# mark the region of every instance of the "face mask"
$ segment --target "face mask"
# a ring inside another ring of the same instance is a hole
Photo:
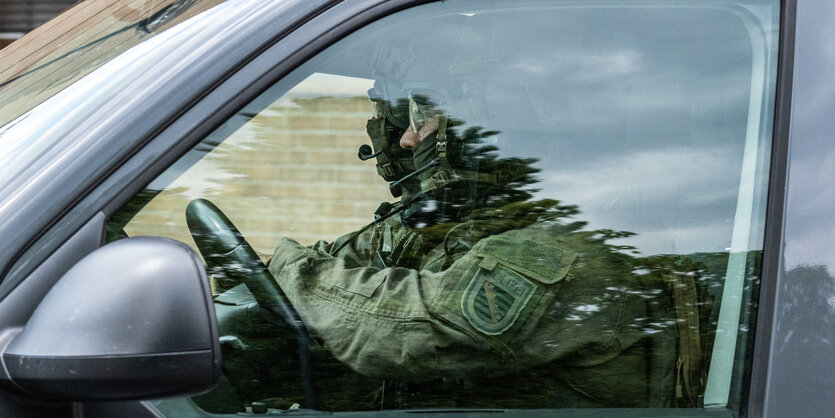
[[[402,119],[398,115],[405,116],[406,108],[405,102],[393,107],[389,102],[378,98],[372,98],[372,109],[373,117],[367,121],[366,129],[373,146],[373,156],[377,158],[377,173],[387,181],[396,181],[414,171],[411,152],[400,147],[399,140],[408,125],[404,124]]]

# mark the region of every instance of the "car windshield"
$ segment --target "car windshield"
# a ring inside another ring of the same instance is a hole
[[[0,127],[5,125],[51,97],[128,49],[223,1],[219,0],[86,0],[79,4],[0,51]]]

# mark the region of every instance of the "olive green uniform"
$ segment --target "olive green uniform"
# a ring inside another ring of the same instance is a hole
[[[465,222],[436,227],[433,235],[405,227],[396,215],[359,234],[350,234],[330,243],[321,241],[308,248],[285,237],[277,247],[268,267],[315,337],[335,357],[361,375],[405,382],[464,381],[478,385],[502,385],[532,377],[515,391],[493,388],[495,394],[540,391],[552,406],[570,407],[603,406],[669,407],[672,398],[676,343],[673,327],[651,329],[651,324],[668,315],[669,303],[658,303],[658,292],[646,288],[633,273],[629,257],[620,255],[590,233],[569,230],[555,221],[537,222],[515,230],[491,226],[489,222]]]

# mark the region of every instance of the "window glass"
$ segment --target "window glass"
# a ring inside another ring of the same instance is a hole
[[[258,97],[153,182],[109,221],[109,240],[138,235],[164,235],[191,244],[202,255],[211,277],[222,338],[224,374],[216,391],[193,400],[213,412],[234,412],[260,401],[269,407],[347,410],[474,408],[727,408],[742,411],[763,242],[765,193],[771,138],[779,1],[703,2],[441,2],[408,9],[367,26],[325,50]],[[300,335],[285,323],[295,313],[305,326]]]

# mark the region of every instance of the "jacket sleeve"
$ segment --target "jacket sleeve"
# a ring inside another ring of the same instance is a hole
[[[572,243],[544,231],[525,229],[490,236],[479,241],[469,251],[459,254],[448,268],[442,270],[390,267],[382,269],[354,263],[355,249],[346,246],[337,256],[330,255],[328,245],[304,246],[285,238],[277,246],[270,270],[307,325],[326,349],[342,362],[363,375],[416,382],[441,376],[454,378],[486,372],[495,375],[518,372],[556,362],[568,366],[601,367],[637,343],[644,336],[631,325],[639,318],[646,318],[645,304],[631,287],[629,270],[617,275],[613,265],[602,261],[580,243]],[[581,249],[585,258],[578,256],[571,248]],[[636,363],[635,369],[646,367]]]
[[[422,298],[420,275],[417,270],[395,267],[381,269],[373,267],[357,265],[363,254],[348,246],[339,251],[338,258],[329,254],[330,246],[322,243],[307,247],[287,238],[280,240],[269,267],[271,272],[317,340],[338,359],[359,373],[369,376],[405,379],[412,381],[428,380],[437,376],[430,318]]]

